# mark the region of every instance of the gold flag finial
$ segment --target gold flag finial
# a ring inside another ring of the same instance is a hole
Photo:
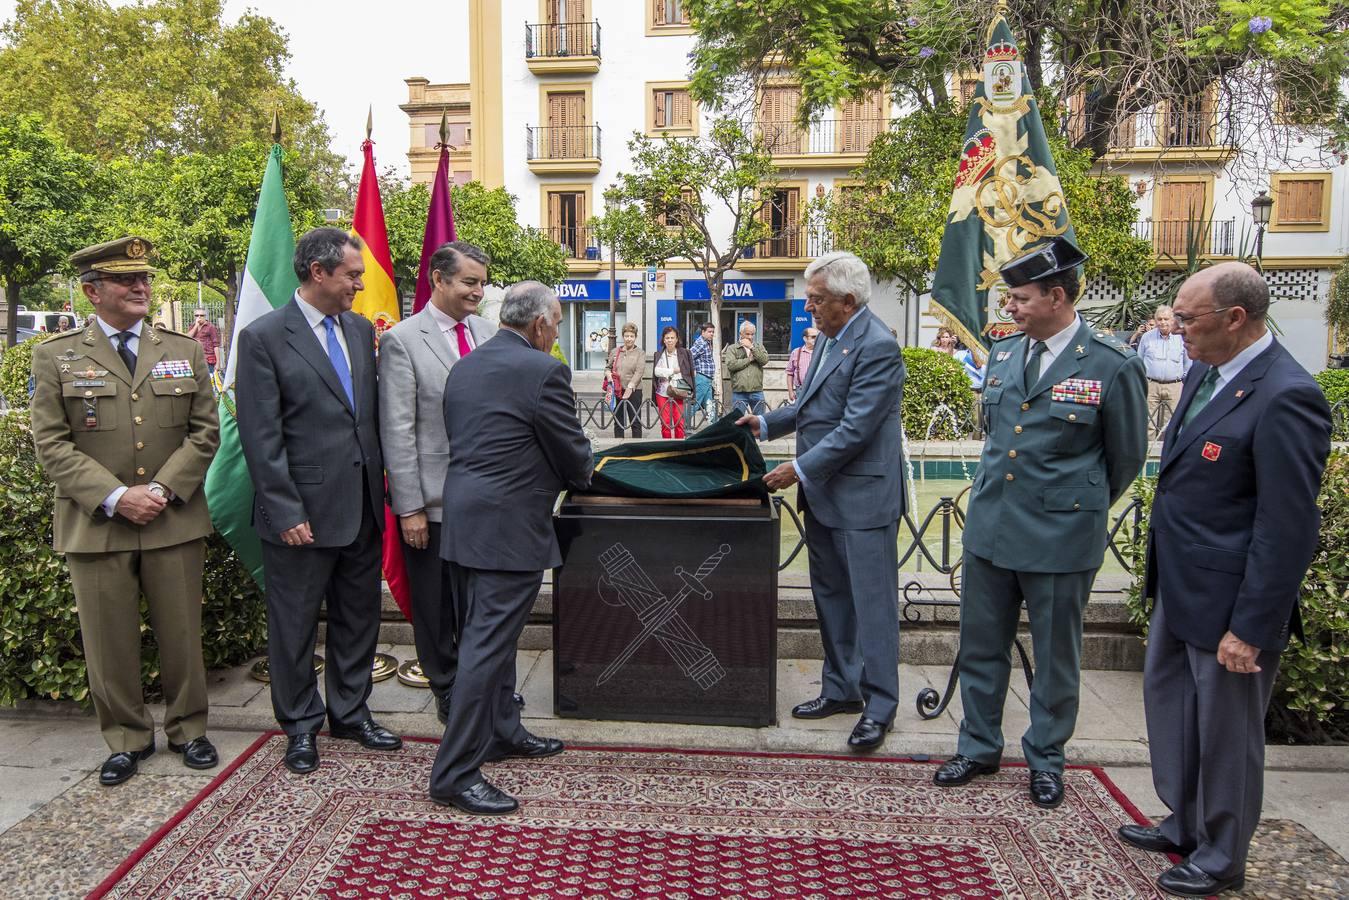
[[[371,138],[373,127],[373,108],[371,104],[368,109],[368,113],[366,127],[366,138],[368,142]]]
[[[282,133],[279,115],[279,107],[273,109],[273,114],[271,122],[270,131],[271,136],[274,143],[279,144],[281,140]]]
[[[444,146],[448,146],[448,123],[447,118],[448,112],[447,108],[443,108],[442,113],[442,117],[439,130],[440,144]]]

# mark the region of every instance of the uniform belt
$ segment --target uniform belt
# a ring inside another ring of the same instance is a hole
[[[1184,379],[1164,380],[1158,379],[1154,379],[1150,378],[1149,380],[1160,384],[1171,384],[1182,383]]]

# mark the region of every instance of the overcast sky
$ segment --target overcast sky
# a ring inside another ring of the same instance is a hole
[[[407,99],[405,78],[420,74],[435,83],[468,81],[467,0],[376,0],[329,0],[321,4],[298,0],[225,0],[226,20],[232,21],[249,8],[272,19],[288,34],[291,57],[287,70],[304,96],[322,108],[333,139],[333,149],[358,167],[368,108],[373,105],[375,153],[378,167],[395,166],[406,175],[409,130],[405,114],[397,107]],[[0,21],[11,20],[16,5],[14,0],[0,0]],[[128,0],[111,0],[117,6]]]

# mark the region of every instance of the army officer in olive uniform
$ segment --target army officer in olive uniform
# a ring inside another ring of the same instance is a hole
[[[938,769],[935,784],[948,787],[997,770],[1003,749],[1002,716],[1011,667],[1010,653],[1023,601],[1028,610],[1036,670],[1030,697],[1030,725],[1021,742],[1030,771],[1030,799],[1043,808],[1055,808],[1063,798],[1064,745],[1074,730],[1078,707],[1083,613],[1096,572],[1103,562],[1110,505],[1125,493],[1147,459],[1146,383],[1142,361],[1121,342],[1086,325],[1073,308],[1081,287],[1076,269],[1086,256],[1061,236],[1004,265],[1000,273],[1009,288],[1005,308],[1022,333],[992,344],[983,390],[987,437],[969,504],[963,539],[963,579],[958,666],[964,712],[956,756]]]
[[[40,462],[55,485],[53,548],[66,554],[76,599],[91,694],[102,732],[112,752],[100,771],[102,785],[121,784],[137,772],[137,762],[155,751],[154,722],[145,705],[140,680],[139,596],[145,595],[160,652],[166,707],[164,726],[169,746],[192,769],[215,767],[218,755],[206,736],[207,698],[201,643],[203,539],[212,529],[201,484],[219,440],[215,403],[202,350],[193,338],[146,324],[151,292],[150,242],[132,236],[81,250],[71,257],[96,314],[83,329],[58,333],[35,348],[32,361],[35,390],[31,406],[32,429]]]

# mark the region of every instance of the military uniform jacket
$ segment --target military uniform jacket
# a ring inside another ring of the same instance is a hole
[[[1062,353],[1044,370],[1036,385],[1028,391],[1023,378],[1030,340],[1023,334],[994,343],[990,353],[982,397],[987,437],[969,503],[963,539],[963,548],[1005,569],[1029,572],[1073,572],[1099,568],[1104,558],[1110,504],[1124,494],[1140,471],[1147,453],[1146,383],[1142,361],[1119,341],[1079,321],[1079,328]]]
[[[32,428],[39,460],[56,487],[52,545],[57,552],[100,552],[157,549],[200,538],[213,531],[203,491],[199,490],[219,441],[216,403],[203,353],[196,339],[158,327],[141,329],[135,375],[128,375],[124,363],[97,322],[91,317],[82,330],[59,333],[35,347],[32,362],[35,390],[31,405]],[[107,517],[101,505],[117,487],[147,484],[155,480],[174,495],[167,508],[146,526],[138,526],[119,516]]]

